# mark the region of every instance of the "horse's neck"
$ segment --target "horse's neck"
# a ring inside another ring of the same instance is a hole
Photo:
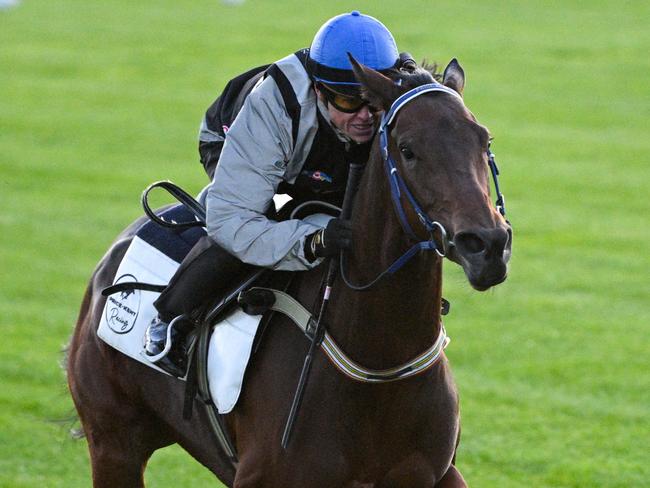
[[[412,358],[433,344],[439,332],[442,270],[441,260],[433,253],[420,253],[393,275],[389,275],[369,291],[357,292],[346,287],[340,278],[336,284],[328,316],[328,329],[335,339],[352,358],[356,357],[368,367],[381,368],[392,366]],[[412,245],[406,238],[393,209],[382,163],[376,159],[370,161],[360,186],[353,213],[354,243],[346,272],[352,283],[365,284],[386,268]]]

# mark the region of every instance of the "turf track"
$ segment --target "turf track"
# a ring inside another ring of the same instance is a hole
[[[478,487],[614,487],[647,486],[650,469],[648,450],[650,376],[648,372],[650,311],[649,204],[650,29],[650,7],[645,2],[582,1],[344,1],[250,0],[236,8],[215,1],[105,2],[23,0],[23,4],[0,14],[0,487],[84,487],[90,484],[85,443],[67,438],[72,407],[58,363],[70,333],[87,278],[114,236],[140,212],[137,200],[142,189],[154,179],[169,178],[196,192],[207,182],[197,162],[196,133],[201,114],[230,77],[254,65],[266,63],[307,44],[318,26],[328,17],[355,7],[379,17],[391,28],[401,48],[442,63],[457,56],[467,73],[466,102],[493,134],[516,241],[509,282],[486,294],[473,293],[457,269],[447,265],[445,295],[454,305],[445,325],[453,339],[448,351],[461,392],[463,437],[457,463],[471,484]],[[146,475],[151,486],[194,486],[207,484],[212,477],[178,448],[157,452]]]

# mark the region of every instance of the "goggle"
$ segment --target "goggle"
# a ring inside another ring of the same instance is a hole
[[[338,111],[350,114],[355,113],[365,106],[368,105],[370,110],[374,112],[379,111],[371,106],[359,96],[344,95],[333,90],[322,83],[318,83],[319,90],[323,93],[328,102],[332,104]]]

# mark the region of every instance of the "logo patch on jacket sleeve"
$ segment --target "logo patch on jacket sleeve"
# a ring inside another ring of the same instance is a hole
[[[311,171],[306,171],[306,173],[312,180],[330,183],[332,183],[332,177],[322,171],[318,170],[317,171],[309,172]]]

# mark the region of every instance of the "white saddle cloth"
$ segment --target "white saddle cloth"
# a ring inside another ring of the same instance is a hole
[[[220,413],[229,413],[234,407],[239,397],[254,338],[262,316],[250,316],[237,309],[215,326],[209,345],[208,360],[208,379],[211,396]],[[157,313],[153,304],[159,293],[139,290],[132,290],[111,295],[107,299],[98,330],[99,337],[107,343],[124,354],[158,371],[165,372],[149,361],[143,350],[145,330]],[[145,283],[166,285],[178,267],[178,263],[136,235],[117,270],[113,284],[135,281]],[[303,219],[324,228],[332,217],[324,214],[314,214]]]
[[[250,316],[237,309],[215,326],[210,342],[208,357],[208,378],[211,395],[220,413],[228,413],[234,408],[240,394],[244,375],[249,360],[254,337],[262,316]],[[159,293],[139,290],[111,294],[107,299],[98,330],[98,336],[108,344],[128,356],[148,366],[164,373],[164,371],[149,361],[143,352],[144,336],[145,330],[157,313],[153,304]],[[113,284],[125,282],[137,282],[166,285],[180,264],[136,236],[117,270]]]

